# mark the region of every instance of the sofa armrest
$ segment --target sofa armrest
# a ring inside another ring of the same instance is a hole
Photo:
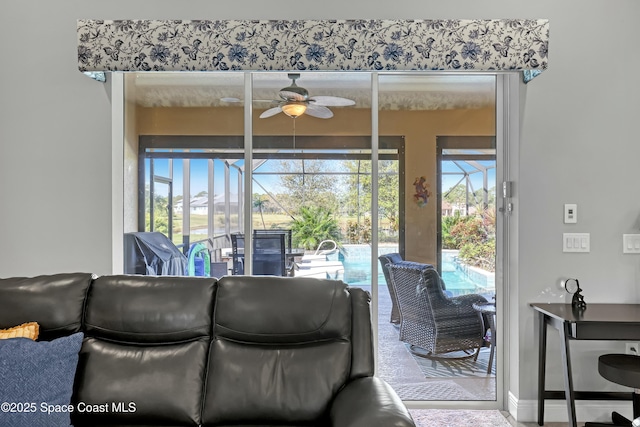
[[[331,427],[416,427],[406,407],[393,389],[382,379],[375,377],[365,377],[353,381],[346,385],[338,394],[334,400],[330,409]]]

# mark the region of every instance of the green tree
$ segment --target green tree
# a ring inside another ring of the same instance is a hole
[[[451,234],[452,228],[458,223],[462,221],[467,217],[461,217],[460,211],[456,211],[452,216],[446,216],[442,217],[442,243],[443,249],[458,249],[459,247],[455,236]]]
[[[266,229],[266,227],[263,214],[263,210],[265,206],[268,202],[269,201],[265,195],[257,193],[253,193],[253,207],[259,209],[263,226],[263,229]]]
[[[455,186],[444,191],[443,199],[452,205],[452,206],[463,207],[468,203],[469,207],[473,207],[478,211],[484,210],[488,207],[495,207],[495,186],[487,190],[487,207],[484,206],[484,189],[480,188],[474,192],[471,192],[467,195],[466,185],[461,182]]]
[[[169,212],[168,203],[168,198],[161,195],[156,194],[153,199],[154,213],[154,217],[153,230],[168,235],[168,216]],[[145,230],[151,230],[151,221],[150,216],[151,206],[147,203],[145,207]],[[149,193],[147,190],[147,197]]]
[[[360,223],[349,220],[347,223],[347,239],[349,243],[356,243],[363,244],[361,243],[371,244],[371,221],[369,217],[365,217]]]
[[[307,249],[315,249],[322,240],[334,240],[339,242],[341,237],[338,223],[331,211],[321,206],[304,206],[300,208],[299,215],[294,219],[291,225],[293,245]]]
[[[488,208],[474,215],[468,216],[463,216],[457,211],[455,215],[448,217],[444,217],[442,222],[443,238],[443,249],[459,249],[459,256],[466,264],[477,266],[490,271],[495,271],[495,209]]]
[[[495,239],[481,243],[471,244],[466,244],[462,246],[459,253],[459,257],[467,263],[484,269],[490,271],[495,271]]]
[[[447,202],[454,206],[464,206],[466,203],[466,197],[467,197],[465,185],[459,184],[455,186],[444,191],[443,199]]]
[[[279,173],[279,182],[284,191],[278,198],[286,211],[295,213],[303,206],[324,206],[332,211],[338,209],[338,196],[341,186],[340,178],[326,171],[326,161],[318,160],[301,160],[297,159],[277,162],[276,169]]]
[[[347,178],[347,193],[345,203],[349,210],[349,214],[357,216],[359,223],[361,213],[370,211],[371,207],[372,188],[371,179],[371,161],[348,160],[343,162],[349,174]],[[391,229],[397,230],[398,225],[397,220],[399,213],[399,185],[398,162],[394,160],[381,160],[378,164],[378,204],[379,214],[388,222]],[[357,229],[363,224],[356,224]]]
[[[477,216],[469,216],[460,218],[462,219],[450,228],[450,234],[454,240],[456,250],[467,244],[480,244],[487,241],[487,233],[481,218]]]

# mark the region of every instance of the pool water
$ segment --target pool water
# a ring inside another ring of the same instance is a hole
[[[345,253],[340,255],[340,259],[343,263],[345,269],[344,274],[344,281],[351,285],[371,285],[371,274],[370,247],[365,245],[346,245]],[[486,289],[483,284],[475,282],[462,271],[456,268],[453,256],[450,254],[443,254],[443,265],[440,274],[445,284],[447,290],[451,292],[452,296],[474,293],[484,293]],[[378,277],[378,285],[386,285],[386,281],[380,267],[378,267],[379,272]],[[396,249],[388,249],[380,248],[380,254],[398,251]]]

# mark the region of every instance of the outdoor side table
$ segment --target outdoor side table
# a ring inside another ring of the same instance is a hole
[[[490,349],[490,354],[488,364],[487,373],[490,374],[492,369],[496,343],[496,311],[495,303],[475,303],[471,306],[478,312],[484,324],[486,321],[485,327],[491,330]]]

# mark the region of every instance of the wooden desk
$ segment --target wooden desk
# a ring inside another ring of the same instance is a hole
[[[531,307],[538,313],[539,334],[538,395],[538,425],[542,426],[544,422],[544,399],[566,399],[567,405],[569,426],[577,427],[575,407],[575,400],[631,400],[631,394],[627,392],[574,391],[573,386],[570,356],[569,340],[626,340],[635,341],[640,340],[640,304],[588,304],[584,311],[573,311],[571,304],[548,303],[531,303]],[[546,334],[548,324],[558,330],[560,337],[562,362],[563,366],[564,390],[546,390],[545,385],[546,353]]]

